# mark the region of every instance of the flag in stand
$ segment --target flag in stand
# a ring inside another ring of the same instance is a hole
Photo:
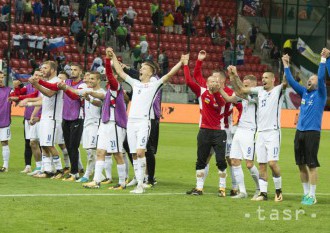
[[[54,52],[58,52],[62,50],[65,46],[65,41],[64,37],[56,37],[58,38],[49,39],[48,41],[48,45],[47,47],[48,51]]]
[[[18,80],[22,82],[28,82],[28,80],[31,76],[31,74],[22,74],[16,73],[13,69],[9,68],[9,72],[11,77],[12,77],[13,80]]]

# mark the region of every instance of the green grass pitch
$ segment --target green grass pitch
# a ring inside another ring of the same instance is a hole
[[[210,172],[205,185],[205,196],[188,196],[183,193],[195,186],[196,137],[198,130],[198,125],[161,123],[159,151],[156,160],[156,175],[158,184],[143,195],[133,195],[128,192],[132,189],[121,191],[109,191],[105,185],[98,190],[87,190],[77,183],[69,183],[57,180],[31,178],[19,173],[24,167],[24,147],[22,118],[13,116],[12,127],[12,138],[10,142],[11,155],[9,173],[0,174],[0,232],[156,232],[296,232],[300,231],[311,232],[329,232],[330,226],[330,198],[329,171],[330,131],[322,131],[319,155],[320,167],[319,172],[319,184],[317,188],[317,204],[311,207],[301,206],[300,201],[302,189],[299,179],[298,170],[294,162],[293,147],[294,129],[282,129],[282,144],[280,158],[280,163],[283,180],[284,201],[280,203],[273,202],[274,192],[274,186],[271,178],[269,184],[269,200],[263,203],[250,201],[250,198],[242,200],[236,200],[228,197],[222,198],[217,196],[218,182],[217,171],[213,158],[211,163]],[[253,182],[246,168],[244,168],[246,186],[251,197],[254,190]],[[81,149],[84,165],[86,158],[86,153]],[[114,165],[113,176],[117,180],[117,173]],[[231,182],[228,175],[227,185],[230,189]],[[131,177],[134,169],[130,168]]]

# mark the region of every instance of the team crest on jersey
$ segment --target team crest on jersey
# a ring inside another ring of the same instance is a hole
[[[305,99],[302,99],[301,102],[302,105],[305,105]]]
[[[217,108],[219,106],[217,105],[219,104],[215,103],[212,105]]]
[[[210,103],[210,99],[209,98],[205,98],[204,102],[208,104]]]

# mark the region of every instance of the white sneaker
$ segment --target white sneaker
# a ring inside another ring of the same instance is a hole
[[[137,185],[138,182],[137,181],[135,177],[125,186],[129,187]]]
[[[32,167],[28,165],[24,168],[25,169],[20,172],[22,173],[28,173],[32,172],[31,168]]]
[[[131,193],[140,194],[144,193],[144,189],[142,185],[140,185],[136,186],[137,187],[133,190],[129,192]]]
[[[255,201],[258,197],[260,192],[260,190],[256,190],[254,195],[253,196],[251,200]]]
[[[42,173],[41,170],[40,170],[37,169],[33,171],[29,173],[26,174],[29,176],[33,176],[37,174],[41,174]]]
[[[234,196],[231,197],[234,199],[240,199],[247,198],[248,194],[247,196],[247,193],[239,193],[238,195]]]

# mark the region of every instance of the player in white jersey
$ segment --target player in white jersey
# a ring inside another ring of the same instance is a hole
[[[279,160],[280,146],[281,139],[280,124],[281,107],[283,102],[283,97],[282,92],[286,87],[287,84],[285,80],[282,84],[274,87],[275,79],[274,73],[269,72],[265,72],[262,77],[263,87],[244,87],[239,78],[233,75],[231,76],[231,80],[236,90],[245,94],[258,94],[258,110],[257,131],[258,133],[256,143],[257,162],[259,163],[259,175],[260,195],[254,200],[259,201],[267,200],[267,188],[268,186],[267,163],[272,171],[274,184],[276,189],[275,198],[275,202],[279,202],[283,200],[282,193],[282,181],[280,173],[280,168],[277,161]]]
[[[246,165],[249,170],[252,177],[256,185],[256,192],[252,199],[257,198],[260,191],[259,184],[259,174],[258,170],[254,164],[255,138],[256,131],[257,125],[257,99],[256,95],[241,95],[240,93],[236,93],[244,98],[236,96],[228,96],[228,94],[222,90],[219,91],[227,102],[235,102],[241,100],[243,106],[243,110],[237,128],[236,132],[233,138],[232,145],[230,153],[230,157],[232,166],[233,174],[238,185],[240,193],[232,198],[246,198],[247,194],[244,181],[244,174],[241,165],[243,158],[246,162]],[[257,83],[256,77],[252,75],[246,75],[243,80],[243,85],[246,87],[255,87]],[[237,67],[231,66],[229,68],[229,74],[236,76],[238,76],[236,68]]]
[[[107,93],[100,86],[101,79],[98,73],[93,72],[88,74],[88,88],[78,93],[84,96],[85,101],[84,106],[85,118],[84,123],[84,127],[82,139],[83,143],[83,147],[87,152],[87,162],[86,171],[84,175],[79,179],[76,182],[84,183],[89,181],[89,177],[93,172],[95,165],[96,154],[96,150],[98,135],[97,135],[101,117],[101,108],[102,102],[100,99],[94,98],[86,93],[90,91],[98,93],[105,95]]]
[[[37,89],[44,95],[42,99],[42,113],[39,125],[40,146],[41,146],[45,154],[44,161],[44,174],[43,174],[45,178],[50,177],[54,175],[52,170],[51,161],[52,163],[51,156],[53,156],[53,162],[55,166],[56,171],[55,176],[63,173],[62,166],[58,151],[55,147],[55,144],[63,144],[63,139],[59,133],[61,126],[58,122],[62,120],[63,100],[63,91],[52,91],[42,86],[37,82],[39,81],[38,77],[31,77],[29,80],[36,89]],[[56,63],[52,61],[45,61],[41,67],[41,71],[45,79],[48,79],[48,83],[56,83],[62,81],[56,75],[57,67]]]
[[[144,192],[143,182],[146,166],[146,161],[145,154],[147,142],[149,137],[150,121],[150,114],[153,102],[156,95],[159,90],[163,85],[166,82],[179,70],[182,65],[182,61],[181,60],[171,69],[169,73],[164,75],[161,79],[150,83],[150,78],[155,75],[157,70],[156,65],[152,62],[146,62],[141,66],[140,73],[140,81],[133,79],[124,72],[115,55],[112,51],[113,55],[113,63],[116,71],[120,77],[132,87],[133,93],[131,105],[128,117],[127,130],[127,135],[130,151],[137,159],[137,169],[136,176],[138,183],[136,188],[130,192],[139,194]]]

